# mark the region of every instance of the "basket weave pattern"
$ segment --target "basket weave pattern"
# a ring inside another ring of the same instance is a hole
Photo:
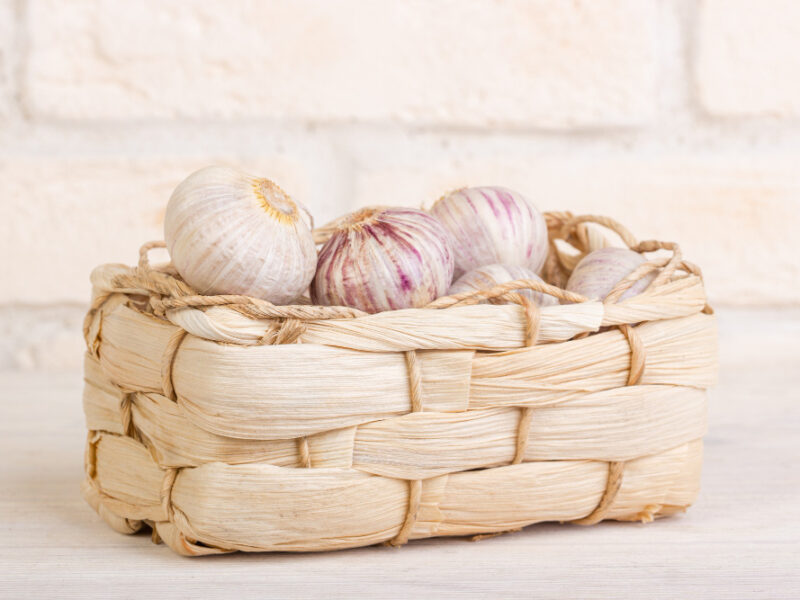
[[[602,217],[547,213],[551,245],[544,275],[547,282],[520,281],[436,300],[428,307],[367,315],[355,309],[306,305],[282,306],[243,296],[199,296],[169,266],[150,266],[147,253],[162,243],[145,244],[138,267],[106,264],[92,272],[93,301],[84,326],[86,345],[84,406],[88,430],[83,495],[107,523],[119,532],[134,533],[146,525],[177,553],[197,555],[235,551],[326,550],[449,535],[488,536],[547,520],[591,525],[605,519],[647,521],[686,509],[698,492],[706,407],[705,390],[716,378],[716,329],[698,268],[683,259],[677,244],[638,240],[616,222]],[[602,304],[561,289],[580,257],[606,243],[603,227],[613,230],[630,248],[660,253],[622,280]],[[513,290],[531,288],[553,294],[565,303],[541,309]],[[658,275],[643,294],[619,301],[626,288],[654,270]],[[314,236],[322,242],[331,231],[322,227]]]

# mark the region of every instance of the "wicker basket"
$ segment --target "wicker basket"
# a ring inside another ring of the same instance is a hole
[[[544,276],[550,285],[527,281],[436,300],[430,307],[366,315],[354,309],[305,305],[279,306],[243,296],[199,296],[168,266],[149,266],[148,251],[158,243],[144,245],[139,266],[105,265],[92,272],[94,294],[84,331],[87,343],[84,402],[88,431],[84,497],[111,527],[126,534],[151,526],[154,537],[181,554],[200,555],[234,551],[292,551],[329,550],[436,536],[487,536],[547,520],[591,525],[603,519],[648,521],[686,509],[698,492],[706,408],[705,390],[716,378],[716,332],[698,268],[683,260],[674,243],[638,242],[621,226],[607,218],[547,213],[551,245]],[[655,254],[617,287],[603,304],[560,289],[579,257],[606,243],[611,229],[630,247]],[[511,289],[537,288],[561,297],[562,305],[539,309]],[[659,275],[643,294],[617,302],[626,287],[655,269]],[[330,233],[324,228],[314,233],[320,242]]]

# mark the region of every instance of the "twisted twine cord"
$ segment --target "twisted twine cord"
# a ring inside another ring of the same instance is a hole
[[[408,540],[412,529],[417,519],[421,501],[422,485],[422,480],[408,480],[409,496],[408,507],[405,519],[398,534],[392,539],[387,544],[396,547],[404,545]]]
[[[538,305],[529,298],[514,292],[510,292],[497,298],[499,299],[507,298],[522,305],[525,311],[526,322],[525,333],[525,347],[533,347],[537,341],[541,315]],[[534,411],[533,407],[520,407],[520,414],[517,431],[514,456],[510,464],[514,465],[523,463],[528,444],[530,429],[532,422]],[[513,528],[508,530],[470,536],[470,541],[478,541],[518,531],[522,528]]]
[[[608,463],[608,473],[605,490],[596,508],[584,518],[573,521],[573,523],[584,525],[591,525],[603,520],[613,504],[621,488],[625,466],[625,461],[613,461]],[[625,337],[630,347],[630,363],[626,386],[638,385],[641,381],[646,367],[646,351],[641,338],[635,328],[628,324],[617,326]],[[615,301],[610,294],[606,298],[606,303]],[[617,296],[622,293],[616,288]]]
[[[530,429],[534,411],[533,407],[521,407],[516,439],[515,454],[512,460],[511,464],[519,464],[523,462],[528,443]],[[524,296],[517,294],[525,309],[526,321],[525,347],[530,347],[534,346],[537,340],[541,316],[540,308],[530,299]]]
[[[519,464],[523,462],[528,443],[529,436],[534,410],[532,407],[521,407],[516,440],[515,454],[511,464]]]
[[[420,364],[417,358],[416,351],[411,350],[404,353],[405,360],[408,374],[409,386],[409,392],[411,404],[411,412],[420,412],[423,410],[422,403],[422,376]]]
[[[149,253],[152,249],[161,248],[166,249],[166,242],[158,240],[160,241],[153,241],[147,242],[140,247],[138,265],[141,270],[150,270]]]
[[[597,223],[616,233],[630,249],[635,247],[638,242],[631,232],[625,227],[614,219],[599,215],[580,215],[582,216],[569,217],[565,219],[559,233],[558,237],[569,242],[571,238],[575,240],[574,233],[578,225],[585,223]],[[577,246],[585,250],[585,241],[577,240]]]
[[[405,517],[400,529],[394,538],[389,541],[388,545],[398,547],[406,544],[417,519],[421,502],[422,486],[422,480],[408,480],[408,505]],[[404,352],[408,375],[411,412],[419,412],[423,411],[422,398],[422,376],[421,369],[415,350]]]
[[[313,320],[344,319],[365,316],[369,313],[354,308],[335,306],[295,305],[277,306],[265,300],[241,295],[218,295],[214,296],[194,295],[185,295],[174,297],[151,297],[150,303],[156,315],[163,316],[168,310],[187,307],[192,308],[199,308],[215,306],[230,306],[245,315],[255,319],[279,319],[292,318],[302,320]]]
[[[572,523],[583,525],[592,525],[602,521],[612,505],[621,487],[624,471],[625,462],[608,462],[608,473],[606,487],[602,496],[596,508],[588,515],[584,518],[572,521]]]
[[[548,252],[543,269],[543,275],[545,280],[561,288],[566,287],[569,275],[568,269],[561,262],[556,242],[559,237],[564,224],[573,218],[572,212],[547,212],[545,217],[548,235]]]
[[[425,308],[439,309],[477,304],[485,300],[492,300],[505,296],[510,300],[518,304],[522,303],[522,295],[514,292],[518,290],[529,290],[553,296],[560,300],[571,303],[580,303],[590,301],[587,297],[546,283],[542,281],[527,279],[521,279],[507,282],[482,290],[471,290],[452,295],[441,297],[428,304]]]
[[[298,319],[288,318],[279,322],[272,326],[268,327],[258,344],[263,345],[291,344],[298,341],[307,328],[307,322]]]
[[[627,324],[619,325],[620,331],[624,334],[630,348],[630,363],[628,376],[626,385],[631,386],[639,384],[644,374],[646,363],[646,351],[643,343],[635,328]]]

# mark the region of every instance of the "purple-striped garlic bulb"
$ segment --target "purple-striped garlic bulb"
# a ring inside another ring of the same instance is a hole
[[[270,180],[251,176],[228,167],[210,166],[194,172],[176,187],[167,205],[164,226],[166,244],[174,266],[186,282],[203,294],[242,294],[265,299],[276,304],[284,304],[294,301],[308,286],[315,271],[316,249],[311,231],[312,220],[308,211]]]
[[[319,252],[316,274],[311,285],[312,300],[317,304],[350,306],[371,313],[398,309],[424,306],[445,293],[452,281],[454,265],[453,255],[446,232],[438,221],[423,211],[410,208],[366,208],[352,214],[341,221],[337,229]]]
[[[586,255],[576,266],[567,282],[566,289],[596,300],[603,300],[619,282],[646,260],[641,254],[626,248],[606,247],[594,251]],[[627,299],[643,292],[656,276],[656,272],[651,272],[636,282],[622,294],[619,300]]]
[[[540,272],[548,253],[548,239],[545,219],[536,207],[519,193],[502,187],[493,186],[465,188],[451,192],[440,198],[429,211],[444,227],[450,236],[455,256],[455,276],[459,277],[466,272],[489,264],[521,265],[535,272]]]
[[[448,295],[477,290],[485,290],[510,281],[527,279],[542,282],[542,280],[536,273],[525,267],[517,265],[492,264],[475,269],[466,273],[453,283],[448,291]],[[551,295],[525,288],[513,290],[532,301],[540,307],[559,304],[558,299]]]

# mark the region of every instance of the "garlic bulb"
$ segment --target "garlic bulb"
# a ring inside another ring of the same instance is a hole
[[[311,286],[312,299],[316,304],[350,306],[372,313],[388,310],[423,306],[445,293],[452,280],[454,264],[453,255],[445,231],[437,221],[423,211],[407,208],[367,208],[352,214],[340,222],[338,228],[320,251],[316,274]]]
[[[589,298],[603,300],[620,281],[646,261],[642,255],[626,248],[606,247],[594,251],[588,254],[578,263],[567,282],[566,289],[580,294]],[[644,291],[656,276],[656,272],[651,272],[641,279],[637,281],[621,295],[620,300],[632,297]]]
[[[520,194],[502,187],[475,187],[457,190],[440,198],[429,212],[441,222],[452,238],[451,242],[455,256],[455,276],[460,277],[463,273],[490,264],[520,265],[539,273],[548,254],[547,227],[543,216],[538,209]]]
[[[175,268],[187,283],[203,294],[242,294],[265,299],[276,304],[290,303],[304,292],[313,277],[316,261],[316,249],[311,232],[312,224],[307,224],[300,215],[302,209],[311,221],[307,211],[270,180],[247,175],[230,168],[211,166],[193,173],[174,190],[167,207],[164,227],[166,244]]]
[[[540,277],[529,269],[518,265],[510,265],[492,264],[467,272],[455,281],[448,291],[448,295],[451,295],[474,290],[484,290],[510,281],[526,279],[542,281]],[[529,289],[519,289],[514,291],[531,300],[539,306],[558,305],[558,299],[551,295]]]

